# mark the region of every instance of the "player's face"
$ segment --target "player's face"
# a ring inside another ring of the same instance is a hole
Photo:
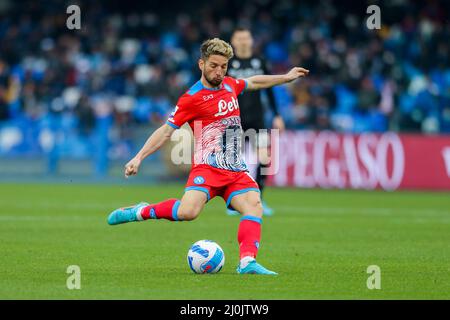
[[[232,46],[234,47],[236,51],[242,51],[247,52],[251,50],[253,45],[253,39],[251,33],[248,31],[236,31],[233,35],[231,41]]]
[[[215,87],[221,84],[226,74],[228,65],[228,60],[226,57],[219,55],[211,55],[208,59],[204,60],[200,59],[199,66],[205,79],[210,85]]]

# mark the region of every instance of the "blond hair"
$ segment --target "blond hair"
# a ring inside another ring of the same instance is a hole
[[[206,60],[212,55],[220,55],[225,57],[230,60],[233,56],[233,49],[231,45],[225,41],[218,38],[212,38],[214,39],[209,39],[203,42],[200,49],[201,55],[201,59]]]

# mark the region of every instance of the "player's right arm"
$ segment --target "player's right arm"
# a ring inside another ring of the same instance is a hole
[[[155,152],[169,140],[172,134],[176,129],[167,124],[164,124],[150,135],[144,145],[134,158],[129,161],[125,166],[125,175],[126,177],[137,174],[140,165],[142,161],[147,157]]]
[[[141,162],[147,157],[155,152],[169,140],[173,132],[180,127],[186,122],[190,121],[195,115],[190,107],[192,103],[191,98],[185,94],[178,100],[177,105],[174,110],[170,115],[166,123],[152,133],[144,145],[134,158],[129,161],[125,166],[125,176],[136,175],[139,169]]]

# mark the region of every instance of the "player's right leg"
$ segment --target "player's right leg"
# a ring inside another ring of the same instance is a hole
[[[267,269],[260,264],[256,262],[256,258],[260,243],[261,237],[261,229],[263,210],[260,197],[260,193],[255,191],[249,191],[244,193],[238,194],[232,197],[231,202],[232,207],[239,211],[243,215],[241,219],[238,231],[238,236],[240,260],[237,270],[238,274],[249,274],[272,275],[276,275],[277,273]]]
[[[200,213],[208,199],[206,193],[198,190],[187,190],[181,200],[175,199],[170,199],[154,204],[150,204],[142,202],[134,206],[116,209],[108,216],[108,224],[115,225],[129,222],[140,221],[151,219],[164,219],[172,221],[189,221],[195,219]]]
[[[245,140],[245,148],[243,148],[244,158],[248,161],[250,171],[249,171],[259,187],[264,216],[271,216],[274,214],[274,210],[267,205],[263,198],[263,193],[265,186],[265,182],[267,178],[267,171],[270,166],[271,159],[270,150],[270,136],[266,130],[259,131],[257,128],[263,128],[263,125],[254,125],[246,128],[256,131],[257,135],[253,139]],[[227,215],[234,216],[241,214],[237,211],[229,208],[226,208]],[[252,167],[254,161],[257,161],[256,167]]]

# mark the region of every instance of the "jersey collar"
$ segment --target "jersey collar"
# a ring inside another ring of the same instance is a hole
[[[222,81],[221,85],[215,88],[211,88],[205,87],[201,81],[202,80],[198,80],[189,90],[188,93],[189,95],[193,95],[203,89],[210,91],[218,91],[224,88],[228,90],[226,91],[230,91],[229,88],[229,86],[224,84],[224,81]]]

